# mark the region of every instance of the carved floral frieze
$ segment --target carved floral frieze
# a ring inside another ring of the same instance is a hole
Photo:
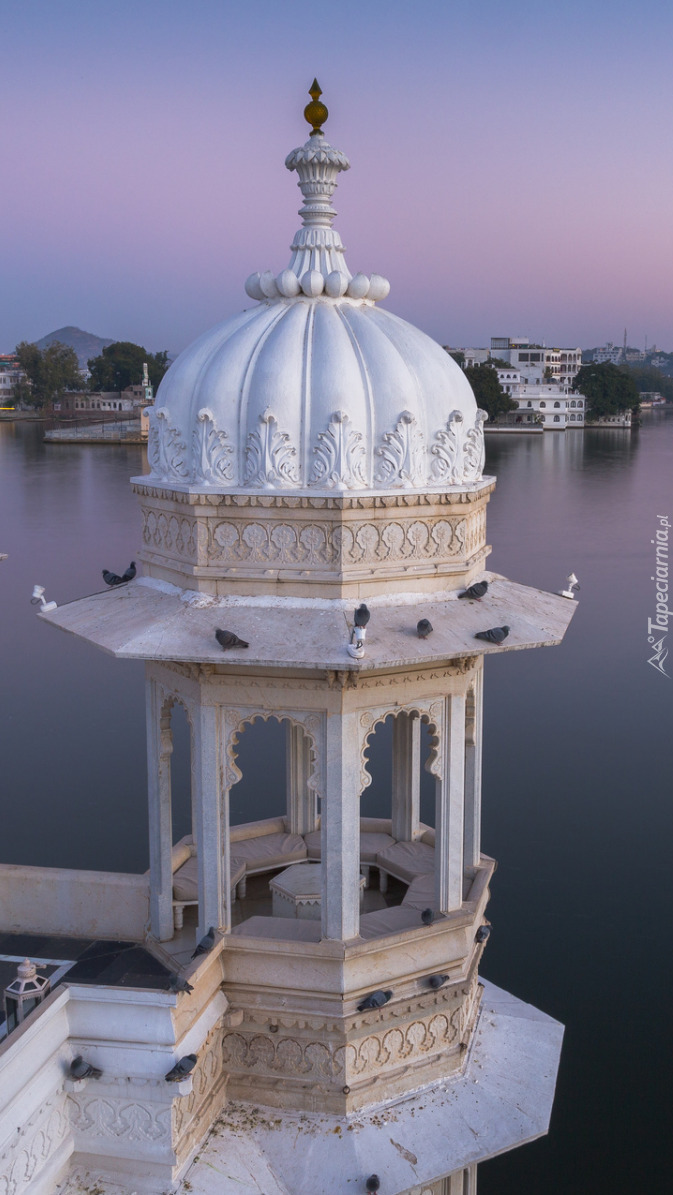
[[[478,411],[473,423],[466,423],[461,412],[453,410],[445,426],[436,432],[428,455],[424,433],[413,413],[403,410],[392,428],[384,432],[374,452],[375,460],[372,479],[366,437],[345,411],[336,411],[310,447],[308,475],[304,477],[300,463],[301,445],[294,444],[289,433],[280,427],[276,416],[268,407],[248,434],[241,468],[231,435],[217,424],[213,411],[205,407],[199,410],[189,438],[173,423],[168,408],[160,407],[149,410],[148,458],[151,468],[148,483],[177,483],[219,488],[240,485],[253,489],[288,489],[304,484],[330,490],[359,490],[371,485],[382,489],[416,488],[437,483],[442,486],[471,484],[482,478],[484,461],[483,411]]]
[[[441,560],[448,557],[459,557],[465,553],[468,523],[464,517],[433,519],[399,519],[337,524],[325,521],[306,522],[244,521],[231,519],[214,523],[210,529],[206,561],[212,565],[231,565],[244,561],[254,564],[297,565],[354,565]],[[479,546],[479,530],[471,527],[470,541]]]
[[[68,1095],[68,1106],[71,1126],[75,1132],[91,1138],[107,1138],[111,1140],[124,1140],[130,1142],[171,1142],[171,1103],[162,1104],[149,1101],[145,1103],[133,1098],[114,1098],[92,1094],[87,1087],[85,1092]]]
[[[197,524],[193,518],[179,517],[175,515],[144,508],[142,537],[144,545],[149,549],[176,555],[188,560],[194,560],[196,556]]]
[[[407,1067],[444,1052],[458,1044],[471,1017],[473,998],[467,988],[453,988],[426,1010],[418,1009],[418,1015],[373,1027],[344,1041],[342,1032],[334,1033],[334,1026],[314,1025],[314,1036],[305,1021],[307,1033],[292,1034],[282,1030],[273,1034],[248,1026],[224,1033],[221,1046],[225,1069],[238,1076],[262,1076],[291,1078],[307,1082],[336,1084],[369,1079],[402,1066]]]
[[[344,523],[318,519],[310,522],[302,520],[282,521],[260,517],[254,520],[236,518],[203,520],[144,507],[142,537],[144,547],[150,552],[210,566],[234,567],[240,564],[294,568],[318,567],[331,568],[442,562],[470,558],[483,547],[485,538],[485,511],[477,510],[467,518],[461,516],[434,518],[398,518]]]

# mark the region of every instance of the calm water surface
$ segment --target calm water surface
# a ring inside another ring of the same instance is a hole
[[[483,968],[486,976],[563,1021],[567,1029],[551,1132],[547,1138],[480,1166],[479,1195],[616,1195],[669,1190],[673,1152],[670,1132],[672,831],[673,827],[673,682],[648,666],[647,619],[653,612],[652,545],[658,513],[673,516],[673,414],[656,413],[634,434],[605,430],[488,439],[488,470],[499,477],[489,511],[490,566],[517,580],[554,591],[572,570],[581,581],[580,606],[561,648],[507,654],[487,662],[485,694],[484,849],[499,860],[489,914],[494,925]],[[140,520],[127,478],[145,469],[141,447],[44,445],[37,426],[0,424],[0,547],[10,558],[0,564],[2,861],[135,871],[147,868],[143,665],[118,661],[38,621],[28,599],[36,581],[47,586],[47,597],[63,602],[101,588],[100,569],[124,570],[140,543]],[[232,817],[238,821],[275,811],[283,787],[282,733],[267,723],[266,751],[242,740],[245,780],[232,794]],[[177,833],[188,830],[185,727],[176,726]],[[365,796],[372,811],[385,797],[385,776]]]

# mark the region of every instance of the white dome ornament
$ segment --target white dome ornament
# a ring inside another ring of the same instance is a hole
[[[483,419],[463,371],[435,341],[382,306],[391,286],[381,274],[349,270],[340,234],[334,229],[333,199],[339,176],[351,167],[345,155],[327,141],[322,127],[328,115],[315,80],[304,114],[312,128],[308,140],[285,158],[286,169],[296,173],[302,197],[301,226],[292,240],[290,263],[282,270],[267,268],[250,274],[244,286],[252,304],[202,336],[180,355],[163,378],[151,416],[148,450],[151,484],[175,489],[235,493],[300,491],[325,498],[357,491],[409,493],[473,485],[483,473]],[[299,558],[314,551],[305,540],[293,550]],[[237,550],[243,559],[252,550],[247,541]],[[276,548],[265,549],[271,559]]]

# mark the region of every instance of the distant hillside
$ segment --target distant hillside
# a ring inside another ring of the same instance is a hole
[[[35,343],[39,349],[44,349],[52,343],[57,341],[73,348],[77,355],[80,368],[85,369],[89,359],[100,355],[103,348],[115,343],[113,339],[99,337],[73,326],[66,326],[45,336]]]

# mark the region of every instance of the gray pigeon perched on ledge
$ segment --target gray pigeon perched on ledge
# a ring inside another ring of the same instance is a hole
[[[181,1058],[165,1076],[166,1082],[179,1082],[187,1077],[193,1070],[197,1062],[197,1056],[194,1054],[188,1054]]]
[[[216,640],[224,650],[235,648],[249,648],[249,643],[241,639],[234,633],[228,630],[216,629],[215,634]]]
[[[432,633],[433,629],[431,622],[428,619],[424,618],[417,622],[417,633],[419,638],[425,639]]]
[[[479,601],[484,597],[488,590],[488,581],[481,581],[469,586],[463,593],[459,594],[459,598],[466,598]]]
[[[100,1079],[103,1073],[102,1070],[83,1060],[82,1055],[77,1055],[70,1063],[69,1072],[72,1079],[79,1080],[91,1078],[96,1079]]]
[[[371,617],[371,612],[364,602],[354,611],[354,626],[359,627],[366,627]]]
[[[443,986],[448,980],[449,976],[441,974],[430,975],[428,979],[428,984],[431,989],[437,990]]]
[[[132,561],[128,568],[125,570],[124,574],[120,576],[106,569],[102,570],[102,575],[105,582],[109,587],[115,587],[125,583],[134,579],[136,575],[136,563]]]
[[[475,637],[496,644],[501,644],[508,636],[511,629],[507,626],[502,626],[475,633]]]
[[[177,973],[171,973],[168,978],[168,982],[170,990],[175,993],[184,992],[190,993],[193,991],[193,987],[184,977],[180,977]]]
[[[376,990],[368,996],[357,1006],[357,1010],[361,1012],[382,1007],[390,1000],[393,994],[392,990],[385,991],[381,990]]]
[[[421,920],[424,925],[428,926],[434,923],[434,911],[430,908],[425,908],[421,913]]]
[[[209,952],[213,947],[215,943],[215,932],[214,927],[211,926],[205,935],[201,939],[197,945],[195,950],[192,955],[192,959]]]

